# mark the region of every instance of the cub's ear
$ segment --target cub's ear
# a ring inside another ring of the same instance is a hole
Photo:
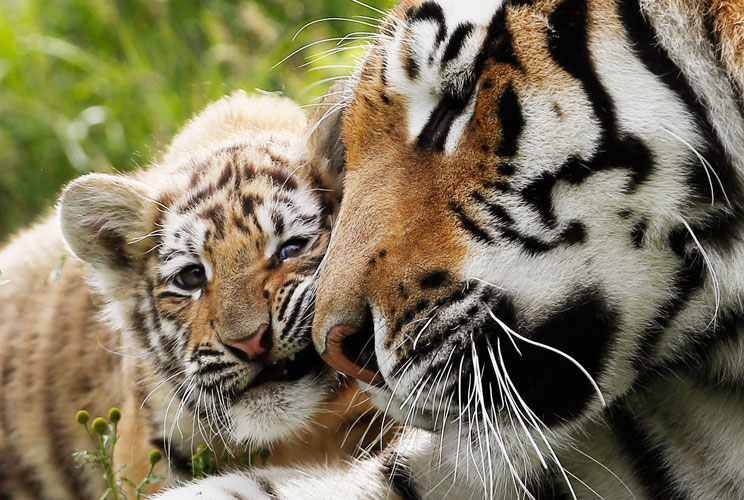
[[[326,170],[324,174],[334,180],[341,187],[344,175],[346,151],[342,134],[344,113],[352,96],[352,86],[350,80],[342,80],[331,87],[311,117],[309,125],[309,138],[308,145],[311,153],[316,159],[321,160]]]
[[[145,236],[152,231],[152,222],[156,207],[150,188],[139,181],[123,176],[99,174],[89,174],[72,181],[64,190],[56,207],[63,237],[75,255],[84,261],[100,267],[119,269],[131,266],[133,260],[144,251],[141,247]]]

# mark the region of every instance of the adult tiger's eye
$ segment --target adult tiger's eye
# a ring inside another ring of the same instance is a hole
[[[280,262],[282,262],[287,259],[295,256],[301,253],[307,242],[307,240],[298,238],[290,240],[284,244],[281,248],[278,253],[278,258]]]
[[[202,265],[191,265],[184,268],[175,278],[175,284],[181,288],[189,290],[199,288],[205,285],[207,280],[205,270]]]

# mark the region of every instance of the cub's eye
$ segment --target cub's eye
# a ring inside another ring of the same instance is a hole
[[[207,280],[205,270],[202,265],[190,265],[181,270],[179,274],[175,278],[175,284],[181,288],[189,290],[199,288],[205,285]]]
[[[307,242],[306,239],[299,238],[295,238],[288,241],[282,246],[277,255],[280,262],[282,262],[287,259],[294,257],[301,253]]]

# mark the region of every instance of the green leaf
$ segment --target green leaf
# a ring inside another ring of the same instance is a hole
[[[136,484],[127,477],[125,476],[121,476],[120,479],[123,483],[125,483],[131,487],[136,489],[139,486]]]
[[[165,481],[166,479],[166,477],[158,475],[154,473],[152,474],[151,474],[149,482],[150,484],[158,482]]]
[[[96,454],[88,450],[78,450],[73,453],[73,457],[76,462],[78,462],[78,467],[81,467],[87,464],[92,463],[96,463],[98,459]]]

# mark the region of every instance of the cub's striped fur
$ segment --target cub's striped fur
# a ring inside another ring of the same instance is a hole
[[[209,106],[179,133],[159,163],[131,176],[90,174],[72,182],[63,193],[58,207],[59,221],[53,216],[18,236],[0,252],[0,269],[10,282],[0,288],[0,499],[99,499],[105,486],[99,471],[75,468],[72,451],[91,447],[88,438],[73,417],[79,408],[101,416],[112,406],[120,406],[123,414],[115,464],[130,463],[124,474],[135,480],[144,476],[149,449],[163,446],[173,468],[158,471],[171,478],[187,478],[188,459],[201,441],[238,450],[249,444],[271,447],[270,463],[338,463],[356,452],[371,418],[365,398],[358,394],[355,382],[342,381],[317,358],[309,338],[315,288],[315,272],[327,246],[331,218],[340,197],[340,171],[334,171],[322,152],[336,137],[323,138],[323,123],[307,127],[304,112],[291,101],[275,97],[248,97],[241,92]],[[315,130],[308,149],[305,139],[308,130]]]
[[[319,283],[313,334],[316,346],[331,364],[366,381],[377,405],[418,428],[380,458],[358,464],[355,488],[334,496],[340,475],[261,474],[274,493],[256,493],[248,498],[316,498],[303,492],[327,486],[322,498],[404,498],[735,500],[744,498],[744,212],[743,2],[716,0],[404,0],[387,19],[352,84],[344,122],[347,163],[344,200]],[[233,490],[258,491],[248,476],[234,482]],[[204,489],[202,499],[234,498]]]

